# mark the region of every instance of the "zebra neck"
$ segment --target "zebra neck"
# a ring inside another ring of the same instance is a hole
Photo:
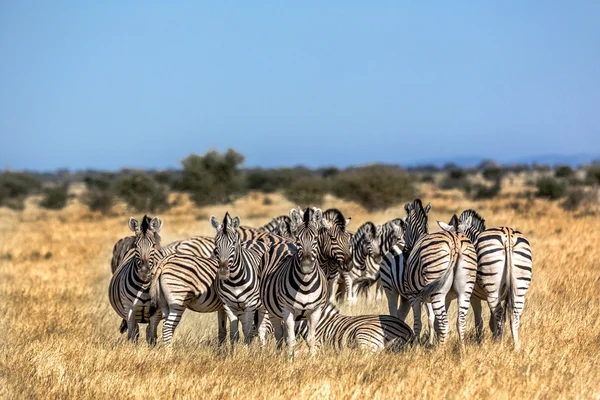
[[[352,259],[354,266],[355,266],[360,269],[364,268],[367,258],[367,252],[365,251],[363,246],[357,246],[357,248],[352,253]]]
[[[296,278],[303,283],[310,283],[315,281],[315,278],[318,278],[320,266],[316,261],[311,272],[307,273],[302,272],[301,267],[302,269],[301,262],[299,257],[294,257],[293,261],[291,264],[291,268],[288,273],[293,275]]]

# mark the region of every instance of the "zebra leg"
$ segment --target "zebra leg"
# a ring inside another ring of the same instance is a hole
[[[228,318],[230,322],[230,341],[232,352],[234,349],[236,344],[239,340],[239,319],[237,315],[232,313],[227,313]]]
[[[445,302],[446,294],[439,292],[432,296],[432,301],[431,301],[434,314],[435,314],[435,326],[436,332],[438,336],[440,344],[444,344],[445,343],[448,331],[448,319]]]
[[[435,321],[435,317],[432,306],[431,302],[424,302],[428,319],[428,342],[429,346],[434,344],[435,333],[435,329],[434,325]]]
[[[335,303],[336,296],[336,292],[338,287],[338,276],[336,273],[336,276],[331,279],[328,280],[329,301],[332,303]]]
[[[396,305],[397,308],[395,317],[396,316],[403,321],[405,321],[407,316],[411,309],[412,308],[411,303],[409,300],[399,295],[400,299],[400,302],[399,307],[396,301]]]
[[[514,350],[520,350],[520,344],[518,335],[518,331],[520,323],[520,316],[522,312],[522,308],[514,307],[511,313],[511,331],[514,343]],[[523,299],[521,298],[521,305],[522,303]],[[510,292],[508,295],[512,295]]]
[[[482,311],[482,307],[481,300],[475,296],[471,296],[470,302],[474,312],[475,325],[476,333],[476,337],[479,342],[481,341],[483,334],[483,326]]]
[[[343,272],[342,274],[344,282],[345,282],[346,298],[349,304],[354,305],[352,304],[356,304],[356,296],[354,296],[353,287],[353,283],[352,278],[348,272]]]
[[[414,319],[414,324],[413,328],[416,340],[420,343],[420,336],[422,328],[421,313],[422,304],[422,300],[421,299],[417,299],[413,302],[412,307]]]
[[[283,339],[284,334],[283,329],[283,324],[281,319],[275,317],[275,318],[272,319],[273,328],[275,337],[277,342],[277,348],[280,350],[283,344]],[[269,317],[270,319],[270,314]]]
[[[147,327],[146,332],[146,339],[148,344],[152,347],[157,344],[157,331],[159,322],[161,318],[161,313],[158,309],[150,318],[150,322]]]
[[[493,320],[493,327],[491,326],[494,338],[497,339],[502,337],[504,328],[504,308],[502,305],[500,296],[492,296],[488,298],[488,303]]]
[[[223,308],[217,312],[218,324],[218,348],[221,349],[223,345],[226,340],[227,333],[226,326],[227,317],[225,312]]]
[[[398,300],[399,294],[396,290],[392,289],[386,289],[386,298],[387,296],[389,315],[397,317],[403,320],[407,317],[404,314],[404,318],[399,317],[398,306]],[[409,305],[409,310],[410,308],[410,303]]]
[[[170,304],[169,307],[169,313],[163,325],[163,343],[166,347],[169,345],[172,339],[175,330],[178,325],[185,310],[185,306],[178,304]]]
[[[307,318],[308,332],[307,338],[307,342],[309,349],[311,355],[315,355],[316,351],[315,343],[316,341],[316,330],[322,313],[322,309],[318,308],[311,313]]]
[[[139,326],[136,320],[136,311],[134,308],[130,308],[127,313],[127,339],[136,343],[137,343],[139,335]]]
[[[247,347],[251,344],[253,337],[252,338],[251,333],[253,322],[255,310],[246,310],[242,318],[242,328],[244,336],[244,342]]]
[[[258,331],[259,343],[262,348],[263,345],[264,347],[267,328],[267,324],[269,323],[269,317],[264,307],[262,307],[257,310],[258,316]]]
[[[296,341],[295,334],[295,320],[293,312],[287,310],[283,310],[282,315],[283,313],[284,330],[285,332],[286,342],[288,349],[288,354],[291,359],[295,358],[294,357],[294,353]]]

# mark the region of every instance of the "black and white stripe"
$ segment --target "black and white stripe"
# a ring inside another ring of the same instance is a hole
[[[341,315],[338,309],[333,304],[327,303],[324,308],[316,332],[316,344],[331,346],[339,350],[343,348],[359,348],[374,351],[386,349],[397,350],[412,340],[413,336],[412,330],[402,321],[394,316],[386,315],[372,315],[350,316]],[[308,328],[304,320],[298,324],[298,334],[306,338],[308,334]]]
[[[302,214],[295,209],[291,209],[292,232],[296,250],[291,254],[287,243],[273,246],[268,253],[267,262],[261,286],[261,299],[273,322],[276,337],[279,341],[285,333],[289,353],[293,357],[295,345],[295,318],[307,319],[308,327],[307,343],[313,352],[315,332],[323,307],[327,300],[327,281],[318,261],[318,240],[319,230],[324,224],[322,210],[309,208]]]
[[[291,237],[291,219],[287,215],[283,215],[272,219],[270,222],[258,229],[261,231],[263,231],[277,235],[288,238]]]
[[[339,209],[332,208],[327,210],[323,213],[324,227],[320,228],[318,241],[319,245],[319,263],[327,278],[328,286],[328,292],[330,296],[330,300],[332,303],[335,299],[336,286],[340,278],[343,271],[348,271],[351,267],[350,261],[351,257],[350,250],[350,240],[353,234],[345,229],[350,222],[351,218],[346,219]]]
[[[476,297],[471,302],[475,311],[477,334],[481,338],[483,321],[481,315],[481,304],[479,298],[487,300],[492,315],[490,326],[496,338],[503,334],[507,313],[509,318],[515,349],[520,349],[518,332],[525,296],[531,283],[532,275],[532,253],[529,241],[521,232],[509,227],[486,228],[484,219],[474,210],[465,210],[460,217],[458,223],[454,228],[468,236],[474,244],[477,252],[478,261]]]
[[[139,333],[139,323],[150,323],[153,319],[160,318],[160,314],[156,312],[156,308],[151,306],[150,298],[147,288],[154,265],[159,257],[160,247],[160,238],[159,233],[163,222],[156,217],[151,219],[144,215],[141,226],[136,219],[130,217],[129,226],[135,235],[132,246],[126,253],[112,276],[109,286],[109,300],[113,308],[124,321],[121,326],[121,332],[128,331],[128,340],[137,340]],[[146,338],[149,344],[156,344],[156,330],[149,324],[146,333]],[[120,246],[118,251],[122,251],[124,246]]]
[[[223,304],[224,310],[230,321],[230,338],[232,346],[239,340],[239,320],[241,319],[245,343],[250,345],[251,339],[250,333],[252,328],[254,313],[258,312],[258,326],[266,314],[260,298],[260,277],[262,273],[262,262],[267,246],[261,241],[251,241],[241,242],[238,230],[240,219],[236,216],[233,220],[227,212],[221,224],[213,215],[210,220],[212,226],[216,229],[215,244],[215,256],[219,264],[217,283],[218,294]],[[265,332],[259,329],[259,338],[261,345],[264,344]]]

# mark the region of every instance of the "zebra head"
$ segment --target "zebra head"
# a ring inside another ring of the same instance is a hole
[[[296,256],[300,259],[301,272],[304,274],[309,274],[313,272],[317,266],[318,252],[318,242],[319,232],[322,227],[326,226],[326,222],[323,218],[323,214],[321,210],[317,208],[307,208],[303,213],[295,209],[291,209],[290,213],[291,225],[291,231],[296,249]]]
[[[323,214],[323,218],[326,222],[326,227],[321,229],[319,233],[319,244],[320,258],[324,261],[332,261],[336,263],[339,268],[346,271],[352,268],[351,260],[350,241],[352,234],[345,229],[350,222],[352,217],[346,219],[338,209],[333,208],[326,210]]]
[[[135,233],[134,248],[135,264],[138,275],[143,282],[148,282],[154,266],[155,259],[155,255],[160,248],[160,238],[159,234],[162,226],[162,221],[157,216],[151,219],[145,215],[142,220],[141,226],[135,218],[130,218],[128,224],[130,229]]]
[[[240,218],[237,216],[232,219],[227,211],[221,224],[215,216],[211,216],[210,220],[211,224],[216,230],[214,255],[218,262],[219,268],[218,272],[220,278],[225,280],[229,279],[231,269],[238,264],[238,260],[240,252],[240,238],[237,229],[240,224]]]
[[[292,237],[291,226],[291,221],[289,217],[284,215],[285,216],[280,216],[274,219],[274,222],[276,222],[276,228],[272,232],[272,233],[283,237],[290,238]]]
[[[431,208],[430,203],[424,208],[420,199],[415,199],[411,205],[411,203],[407,203],[405,206],[405,210],[407,214],[404,235],[404,241],[405,243],[403,251],[406,260],[410,252],[415,244],[421,236],[428,234],[428,219],[427,215]]]
[[[369,256],[378,264],[381,262],[382,258],[378,241],[381,227],[377,228],[375,226],[372,222],[367,222],[360,226],[356,233],[352,237],[350,241],[350,247],[352,254],[352,261],[354,266],[362,270],[365,266],[366,257]]]
[[[382,255],[388,253],[395,244],[401,249],[403,249],[405,244],[404,240],[405,222],[403,218],[396,218],[396,219],[389,221],[382,225],[377,227],[377,236],[379,248]]]
[[[440,221],[436,221],[443,231],[452,232],[458,232],[463,234],[468,237],[471,242],[474,244],[479,234],[485,230],[485,220],[473,210],[466,210],[461,214],[460,218],[454,215],[448,225]]]

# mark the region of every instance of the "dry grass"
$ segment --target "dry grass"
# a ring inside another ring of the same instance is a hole
[[[142,341],[138,346],[127,343],[118,333],[119,319],[108,304],[107,289],[110,276],[109,262],[113,242],[128,233],[125,214],[107,219],[88,213],[75,203],[61,212],[47,212],[30,205],[22,214],[0,208],[0,339],[0,398],[76,397],[177,398],[417,398],[452,397],[598,398],[600,394],[600,220],[593,216],[576,218],[548,202],[507,199],[474,204],[452,194],[443,198],[424,187],[424,198],[433,202],[431,228],[435,231],[433,219],[449,220],[450,213],[476,206],[492,225],[505,224],[521,229],[531,240],[534,253],[534,279],[528,296],[521,329],[522,351],[512,352],[510,340],[494,344],[487,333],[481,346],[470,340],[464,352],[459,352],[454,328],[451,343],[434,349],[412,348],[398,354],[367,354],[349,351],[339,354],[326,350],[311,359],[303,353],[292,363],[271,347],[263,351],[240,349],[233,358],[216,355],[216,316],[186,313],[170,348],[149,349]],[[197,210],[185,202],[164,215],[163,238],[165,242],[197,234],[212,235],[208,219],[211,214],[222,215],[226,209],[240,215],[244,224],[258,225],[289,209],[290,204],[272,194],[273,205],[263,205],[263,195],[251,195],[231,206]],[[325,206],[335,205],[353,217],[353,228],[368,219],[378,223],[401,214],[401,207],[382,213],[366,214],[360,207],[327,198]],[[385,304],[362,304],[348,313],[384,313]],[[469,315],[469,332],[473,333],[473,321]]]

